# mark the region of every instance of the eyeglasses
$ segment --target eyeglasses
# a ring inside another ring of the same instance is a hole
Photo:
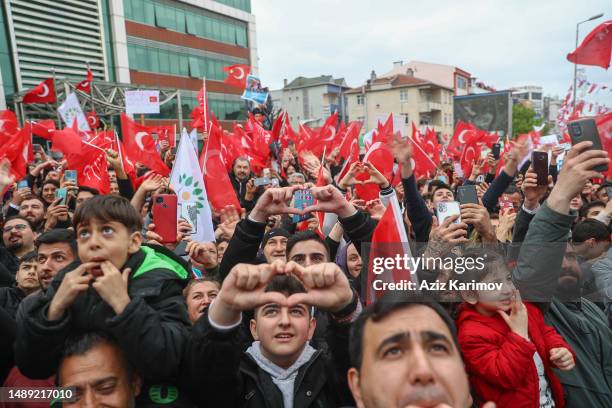
[[[29,227],[25,224],[15,224],[17,225],[10,226],[6,226],[2,229],[4,233],[8,233],[15,229],[18,231],[22,231]]]

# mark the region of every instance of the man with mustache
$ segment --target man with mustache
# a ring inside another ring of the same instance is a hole
[[[4,248],[0,252],[0,259],[1,263],[11,275],[13,281],[19,265],[19,261],[22,256],[34,250],[34,241],[36,234],[33,230],[29,220],[21,216],[12,216],[7,219],[2,230],[2,240]]]
[[[566,399],[566,407],[612,407],[612,334],[605,315],[598,307],[582,296],[583,278],[574,246],[567,243],[570,230],[575,217],[570,212],[570,203],[590,179],[603,177],[599,172],[591,170],[598,165],[608,164],[607,152],[600,150],[588,150],[592,142],[583,142],[576,145],[569,151],[556,183],[547,200],[539,208],[531,209],[532,214],[519,214],[514,232],[513,242],[518,243],[523,241],[517,267],[514,271],[514,279],[525,300],[541,303],[546,323],[555,328],[576,353],[577,365],[573,371],[556,372],[564,388]],[[542,188],[540,199],[547,192]],[[526,199],[533,194],[526,191]]]

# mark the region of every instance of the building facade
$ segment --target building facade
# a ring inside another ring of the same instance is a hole
[[[538,118],[542,118],[544,114],[544,107],[543,88],[540,86],[529,85],[527,86],[522,86],[509,88],[512,92],[512,97],[515,103],[523,103],[527,106],[533,108]]]
[[[394,114],[396,127],[404,135],[412,135],[412,122],[421,129],[432,127],[438,136],[453,134],[453,101],[454,89],[450,87],[445,87],[424,79],[408,75],[399,74],[389,77],[377,78],[373,71],[370,79],[363,86],[346,91],[348,117],[351,121],[356,120],[364,122],[362,129],[366,132],[376,127],[379,120],[384,120],[390,113]]]
[[[408,75],[423,79],[439,85],[443,87],[452,89],[455,96],[460,96],[470,94],[470,88],[472,81],[471,74],[457,67],[448,65],[439,64],[417,61],[412,61],[405,63],[402,61],[395,61],[392,70],[380,76],[391,77],[397,75]]]
[[[341,120],[346,120],[346,105],[345,92],[350,89],[343,78],[335,79],[330,75],[322,75],[314,78],[298,77],[290,82],[285,78],[283,89],[271,91],[272,100],[275,108],[280,108],[287,112],[292,126],[296,127],[300,124],[307,124],[312,127],[322,126],[326,118],[337,111]]]
[[[196,95],[202,84],[202,78],[206,76],[209,107],[221,121],[234,121],[246,118],[244,101],[240,99],[241,90],[222,83],[225,77],[224,66],[240,63],[252,65],[252,72],[257,73],[257,48],[255,34],[255,18],[251,12],[251,0],[27,0],[6,0],[2,9],[2,31],[0,35],[0,65],[4,97],[0,99],[12,104],[12,94],[31,88],[54,72],[57,78],[73,78],[77,81],[86,77],[88,62],[94,74],[94,80],[154,88],[180,89],[183,119],[188,119],[189,113],[196,104]],[[160,115],[148,115],[146,120],[152,124],[175,123],[178,116],[177,100],[162,105]]]

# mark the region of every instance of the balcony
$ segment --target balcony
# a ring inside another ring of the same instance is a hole
[[[441,103],[433,102],[429,101],[431,102],[420,102],[419,105],[419,111],[420,113],[424,112],[441,111],[442,109],[442,105]]]

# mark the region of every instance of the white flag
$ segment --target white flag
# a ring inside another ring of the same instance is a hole
[[[199,166],[198,157],[189,137],[181,137],[176,154],[175,163],[170,178],[170,185],[177,194],[178,202],[177,216],[186,220],[191,224],[192,228],[191,238],[197,242],[215,241],[211,212],[201,170]]]
[[[73,128],[73,123],[76,117],[78,125],[78,129],[82,131],[89,131],[91,130],[89,126],[88,121],[84,114],[80,105],[77,97],[75,93],[69,93],[66,99],[58,108],[59,113],[67,127]]]

